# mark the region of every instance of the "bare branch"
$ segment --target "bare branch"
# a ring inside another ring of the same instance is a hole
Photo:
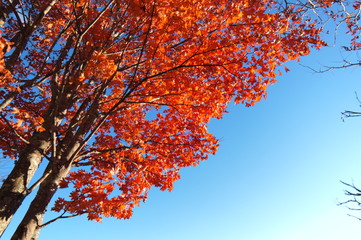
[[[6,124],[17,137],[26,144],[30,144],[30,142],[28,141],[22,136],[21,135],[12,125],[6,118],[6,117],[2,115],[4,114],[0,114],[0,117],[4,120]]]
[[[88,212],[83,211],[85,212],[83,212],[71,215],[65,215],[66,211],[64,211],[61,215],[43,224],[38,226],[37,228],[42,228],[60,219],[65,219],[79,216]]]
[[[51,169],[46,169],[43,174],[42,177],[37,180],[32,186],[27,189],[26,190],[26,195],[29,195],[33,190],[34,192],[35,188],[39,186],[49,175],[52,171]]]

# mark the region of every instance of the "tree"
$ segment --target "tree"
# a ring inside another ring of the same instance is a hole
[[[25,198],[34,192],[34,197],[12,239],[37,239],[40,229],[58,219],[86,214],[90,220],[100,221],[102,217],[130,218],[133,207],[146,200],[149,189],[154,186],[164,190],[172,190],[174,180],[178,180],[180,167],[194,166],[216,152],[218,142],[207,130],[207,124],[211,118],[221,118],[228,104],[232,101],[250,106],[265,97],[267,87],[275,82],[277,67],[290,60],[294,60],[309,53],[310,46],[320,47],[325,44],[319,39],[319,31],[313,22],[302,18],[299,13],[288,7],[280,10],[275,2],[266,0],[204,0],[198,1],[152,0],[79,0],[48,1],[38,0],[15,0],[2,2],[1,8],[0,69],[0,147],[3,155],[14,160],[14,166],[2,185],[0,191],[0,233],[2,234]],[[44,213],[59,188],[71,188],[71,193],[56,200],[52,210],[60,212],[60,217],[43,223]],[[41,173],[40,163],[47,165]]]

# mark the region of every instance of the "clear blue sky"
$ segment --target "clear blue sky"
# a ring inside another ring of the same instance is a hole
[[[222,120],[211,121],[210,129],[222,142],[217,154],[197,167],[184,169],[180,180],[176,183],[173,192],[152,191],[148,201],[136,210],[131,220],[105,219],[102,224],[87,221],[84,217],[58,221],[42,230],[40,240],[61,240],[68,239],[87,240],[112,239],[141,240],[302,240],[339,239],[360,240],[361,221],[347,216],[348,211],[343,207],[336,206],[338,200],[345,200],[343,193],[344,186],[338,181],[354,182],[361,187],[361,138],[361,118],[348,119],[343,123],[340,113],[344,110],[360,110],[353,91],[358,91],[361,97],[360,68],[353,68],[320,74],[316,74],[296,63],[289,63],[290,72],[280,77],[277,83],[269,88],[268,98],[250,108],[232,105]],[[319,52],[315,51],[309,56],[302,58],[302,64],[318,68],[321,64],[340,65],[341,54],[338,49],[327,48]],[[12,232],[10,228],[3,239],[9,239]]]

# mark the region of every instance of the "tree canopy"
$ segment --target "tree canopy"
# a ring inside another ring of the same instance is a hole
[[[58,188],[70,188],[71,193],[56,200],[52,210],[60,212],[59,218],[87,214],[89,219],[99,221],[103,217],[130,218],[133,207],[146,200],[149,189],[156,186],[163,190],[172,190],[173,182],[179,178],[180,167],[195,166],[217,151],[218,140],[207,131],[207,124],[211,118],[221,118],[231,100],[249,106],[265,97],[267,87],[275,82],[281,64],[308,54],[311,46],[318,48],[324,45],[319,36],[321,30],[316,21],[304,16],[304,6],[267,0],[204,0],[196,1],[152,0],[61,0],[15,0],[1,2],[0,73],[0,150],[4,157],[14,160],[14,166],[2,185],[0,191],[0,233],[4,232],[12,217],[30,193],[36,193],[12,239],[36,239],[40,229],[52,221],[43,223],[44,214]],[[41,163],[47,166],[39,173]]]

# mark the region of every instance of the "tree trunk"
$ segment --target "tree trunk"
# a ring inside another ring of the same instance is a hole
[[[0,236],[1,236],[9,224],[13,216],[20,206],[27,195],[27,187],[34,175],[43,157],[43,153],[46,152],[50,145],[49,136],[44,132],[40,133],[36,133],[32,139],[31,143],[27,145],[23,152],[20,154],[19,158],[14,167],[12,171],[6,179],[0,189]]]
[[[66,92],[59,97],[57,89],[53,88],[52,100],[44,117],[43,127],[47,130],[43,132],[35,132],[29,141],[29,143],[21,153],[13,169],[4,182],[0,189],[0,238],[6,229],[15,213],[21,205],[26,196],[30,193],[28,188],[28,186],[44,156],[52,144],[54,129],[57,129],[66,113],[67,109],[69,105],[68,100],[71,94]]]
[[[40,184],[37,194],[30,205],[23,219],[19,225],[11,239],[12,240],[34,240],[38,239],[39,231],[41,227],[46,209],[50,202],[52,198],[58,189],[60,181],[67,176],[70,170],[71,163],[62,166],[49,163],[48,169],[51,166],[52,170],[48,177]]]

